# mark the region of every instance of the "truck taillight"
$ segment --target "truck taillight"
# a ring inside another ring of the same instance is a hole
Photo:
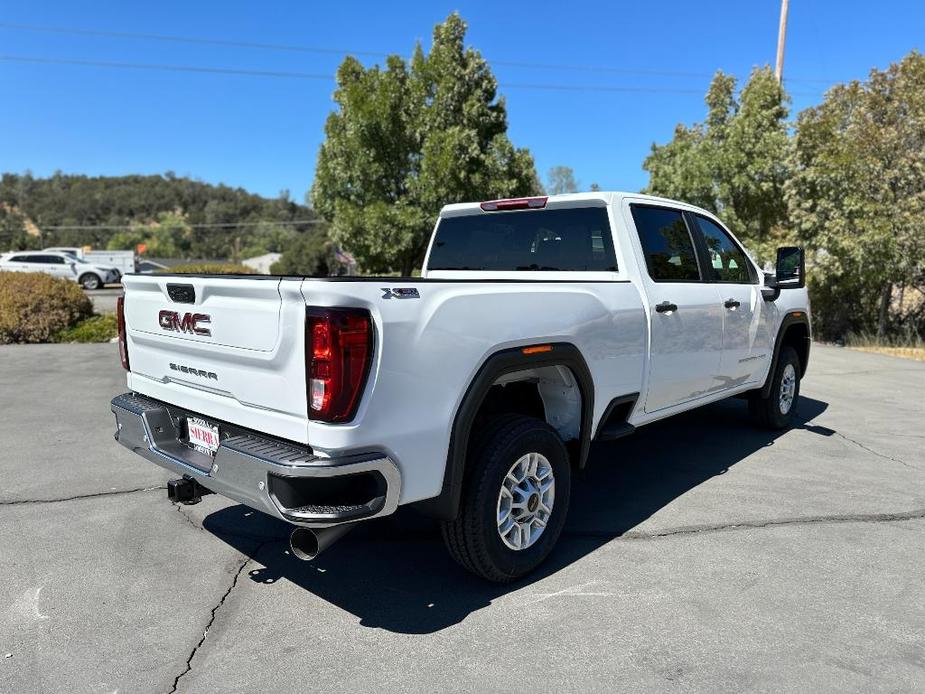
[[[364,309],[320,308],[308,308],[306,318],[306,371],[308,403],[308,415],[310,419],[331,422],[349,421],[355,414],[369,371],[373,348],[372,321],[369,312]]]
[[[116,310],[118,333],[118,338],[119,350],[122,367],[126,370],[130,370],[129,361],[124,311],[124,295],[117,298]]]

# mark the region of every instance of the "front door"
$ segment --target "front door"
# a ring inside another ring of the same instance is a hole
[[[691,231],[683,213],[677,209],[638,203],[629,206],[640,244],[636,254],[642,258],[643,280],[648,298],[651,321],[650,357],[645,412],[652,412],[702,397],[722,387],[720,367],[723,337],[723,309],[717,298],[715,285],[703,281]]]
[[[708,279],[713,282],[724,314],[724,330],[721,372],[727,381],[726,387],[733,388],[755,381],[766,372],[771,353],[771,340],[764,300],[760,293],[757,270],[729,232],[707,216],[693,214],[701,235],[706,261],[707,271],[713,274]]]

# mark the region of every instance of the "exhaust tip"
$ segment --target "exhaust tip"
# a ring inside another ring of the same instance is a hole
[[[304,561],[310,561],[316,558],[320,552],[321,548],[317,536],[313,530],[299,527],[293,530],[290,537],[290,547],[293,555],[297,558]]]
[[[301,560],[308,561],[314,560],[322,552],[350,531],[354,527],[355,523],[346,523],[339,525],[316,530],[310,528],[298,527],[293,530],[290,536],[290,547],[294,556]]]

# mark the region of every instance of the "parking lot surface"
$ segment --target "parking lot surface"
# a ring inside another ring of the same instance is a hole
[[[121,285],[110,285],[106,287],[98,290],[85,290],[85,292],[93,304],[95,312],[100,314],[107,313],[115,313],[116,307],[118,297],[123,295],[123,290]]]
[[[768,433],[749,426],[743,401],[726,401],[642,428],[634,437],[594,448],[589,469],[575,480],[568,528],[551,560],[539,573],[509,587],[487,584],[462,572],[448,559],[433,524],[407,511],[357,530],[311,564],[288,555],[286,526],[214,495],[189,508],[169,504],[163,487],[168,474],[113,443],[109,399],[125,389],[115,345],[0,346],[0,552],[4,567],[0,590],[0,690],[12,692],[97,692],[738,691],[925,691],[925,364],[815,345],[793,431]]]

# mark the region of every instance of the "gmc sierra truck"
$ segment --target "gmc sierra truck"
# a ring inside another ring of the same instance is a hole
[[[810,317],[802,249],[778,248],[776,272],[764,273],[714,214],[684,203],[636,194],[594,193],[447,205],[439,215],[420,278],[163,275],[126,274],[118,312],[120,353],[130,391],[111,400],[120,444],[180,476],[168,484],[168,494],[175,502],[194,503],[211,491],[290,523],[292,554],[310,560],[359,522],[392,514],[401,505],[410,505],[440,520],[447,549],[463,567],[491,581],[511,581],[536,568],[550,553],[566,521],[572,469],[585,467],[591,443],[629,435],[639,426],[731,396],[742,396],[759,424],[782,429],[791,423],[810,350]]]

